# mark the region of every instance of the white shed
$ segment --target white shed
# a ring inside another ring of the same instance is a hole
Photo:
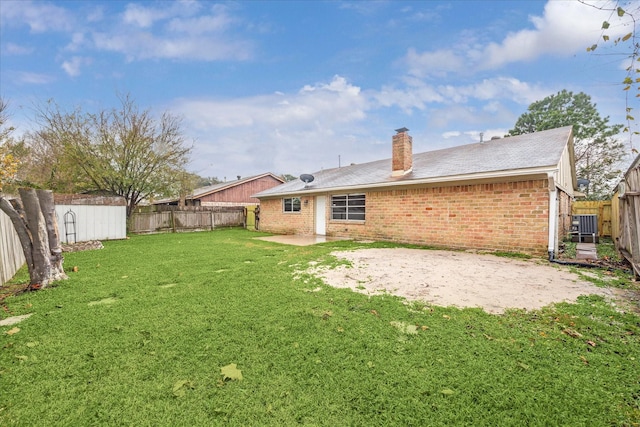
[[[57,224],[61,242],[66,243],[71,243],[95,240],[109,240],[126,238],[126,203],[123,197],[113,197],[82,195],[74,195],[54,194]]]

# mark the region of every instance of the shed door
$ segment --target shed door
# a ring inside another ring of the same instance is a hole
[[[318,235],[325,235],[326,231],[326,196],[315,196],[315,233]]]

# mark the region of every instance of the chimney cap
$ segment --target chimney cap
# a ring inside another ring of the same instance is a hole
[[[409,129],[405,127],[404,127],[394,130],[398,133],[403,133],[408,131]]]

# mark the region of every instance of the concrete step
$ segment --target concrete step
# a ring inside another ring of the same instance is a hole
[[[587,260],[592,259],[597,259],[597,252],[596,248],[595,243],[578,243],[576,247],[576,259],[583,259]]]

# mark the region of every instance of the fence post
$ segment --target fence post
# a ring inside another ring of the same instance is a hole
[[[637,268],[640,263],[640,199],[639,195],[634,195],[629,198],[629,202],[628,204],[631,218],[630,221],[630,244],[631,248],[632,262]]]
[[[210,212],[211,231],[212,230],[213,232],[214,226],[214,214],[212,209]]]
[[[171,224],[173,232],[174,233],[176,233],[176,229],[175,218],[174,211],[172,210],[171,209],[170,214]]]

